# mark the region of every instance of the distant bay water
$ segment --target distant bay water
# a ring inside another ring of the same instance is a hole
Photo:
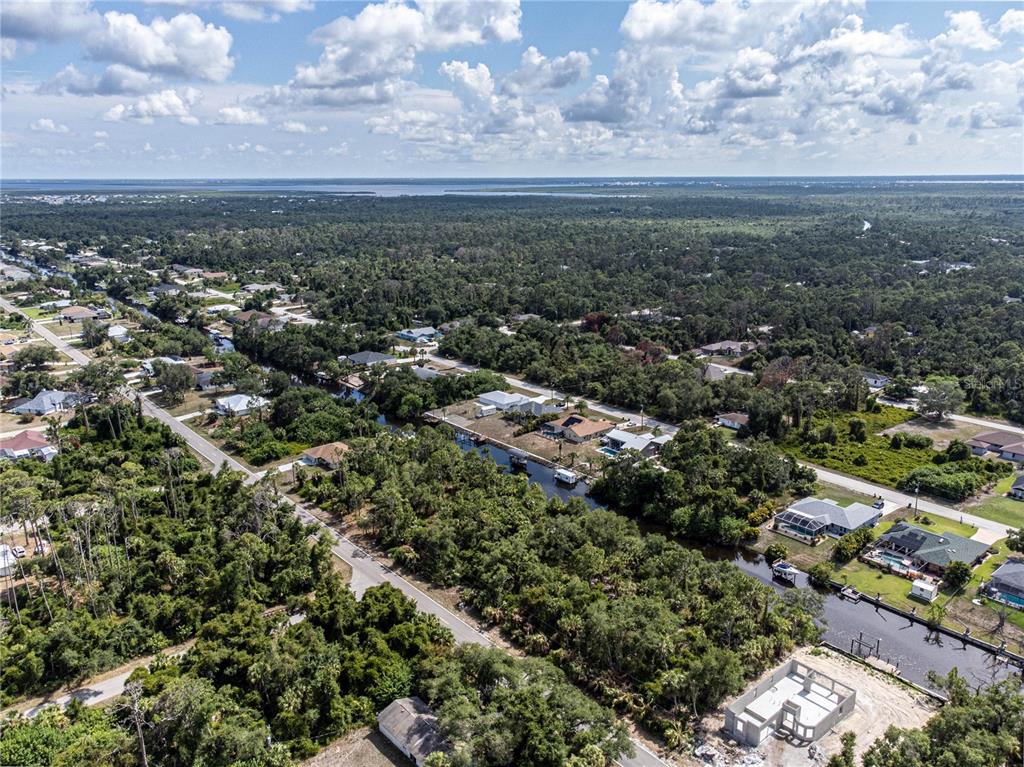
[[[0,193],[50,194],[227,193],[322,194],[384,197],[462,195],[642,196],[657,191],[664,192],[673,188],[693,190],[698,189],[802,188],[829,187],[872,189],[922,184],[1024,184],[1023,175],[989,176],[819,177],[604,177],[373,179],[74,179],[59,180],[23,179],[0,180]]]

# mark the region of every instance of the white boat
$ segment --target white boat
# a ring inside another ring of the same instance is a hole
[[[554,471],[554,478],[556,482],[570,486],[574,486],[579,482],[579,477],[573,472],[567,469],[561,468]]]

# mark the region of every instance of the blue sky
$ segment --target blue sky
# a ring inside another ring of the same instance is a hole
[[[802,0],[768,3],[745,0],[636,0],[629,2],[520,2],[516,0],[388,0],[373,4],[306,0],[119,2],[6,0],[0,8],[3,59],[0,128],[0,178],[276,177],[319,176],[773,175],[1024,172],[1021,116],[1024,111],[1024,10],[1016,3],[871,2],[863,0]]]

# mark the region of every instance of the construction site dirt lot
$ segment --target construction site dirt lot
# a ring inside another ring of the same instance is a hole
[[[859,756],[891,726],[903,728],[919,728],[933,715],[939,705],[934,699],[894,679],[890,676],[836,652],[822,648],[807,648],[797,651],[793,656],[818,671],[856,690],[856,704],[852,714],[839,722],[827,735],[813,745],[797,745],[771,735],[757,748],[742,746],[725,736],[721,729],[724,722],[723,710],[704,720],[707,736],[698,751],[703,750],[702,758],[707,760],[711,750],[721,759],[714,764],[774,767],[819,767],[826,762],[829,756],[841,752],[841,734],[848,732],[856,733],[856,751]]]

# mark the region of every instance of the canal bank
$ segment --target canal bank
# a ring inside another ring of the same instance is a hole
[[[822,641],[855,655],[875,657],[898,671],[900,676],[927,689],[933,688],[928,676],[932,672],[944,676],[955,669],[972,684],[990,683],[1021,671],[1018,667],[1005,661],[970,638],[932,631],[925,625],[865,599],[855,603],[842,598],[830,589],[815,589],[824,596]],[[709,559],[729,562],[782,594],[794,587],[813,588],[804,572],[797,575],[793,587],[779,582],[772,574],[771,568],[760,554],[751,550],[702,545],[680,540],[679,543],[698,550]],[[602,506],[587,495],[589,488],[583,481],[571,489],[554,481],[553,469],[530,460],[524,473],[531,484],[539,485],[548,496],[568,500],[575,496],[594,509]],[[461,449],[488,456],[501,466],[512,471],[509,451],[492,444],[477,444],[467,435],[456,432],[455,440]]]

